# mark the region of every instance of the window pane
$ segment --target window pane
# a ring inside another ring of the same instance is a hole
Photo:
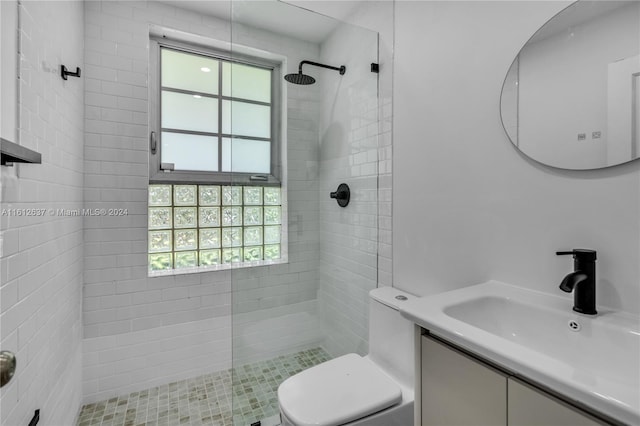
[[[174,210],[174,228],[188,228],[196,226],[196,219],[197,215],[196,211],[196,207],[175,207]]]
[[[280,246],[279,244],[276,244],[272,245],[265,245],[264,248],[264,256],[265,260],[272,260],[279,259],[280,257]]]
[[[262,187],[244,187],[244,205],[262,205]]]
[[[162,82],[162,86],[205,93],[214,94],[218,94],[218,61],[214,59],[198,55],[166,49],[162,49]]]
[[[199,255],[200,261],[200,266],[206,266],[215,265],[220,263],[220,250],[201,250]]]
[[[199,207],[199,227],[209,227],[220,226],[220,207]]]
[[[265,187],[264,190],[264,205],[281,205],[281,192],[279,187]]]
[[[226,171],[252,173],[270,173],[271,142],[251,140],[223,138],[222,143],[222,171]]]
[[[148,239],[149,253],[172,251],[172,234],[170,230],[166,231],[150,231]]]
[[[192,135],[168,132],[162,132],[161,145],[161,162],[166,163],[174,163],[175,170],[212,171],[218,171],[218,144],[217,137],[209,136]]]
[[[166,128],[216,133],[218,129],[217,121],[218,117],[218,104],[216,99],[194,95],[163,91],[161,100],[162,104],[161,112],[162,116],[162,127]]]
[[[271,70],[235,63],[231,64],[224,61],[223,66],[223,95],[237,98],[241,98],[271,103]]]
[[[242,256],[243,252],[242,248],[229,248],[227,249],[223,249],[222,254],[222,259],[223,263],[234,263],[241,262],[242,260]]]
[[[149,206],[171,206],[172,201],[171,194],[172,189],[171,185],[149,185]]]
[[[176,269],[189,267],[193,267],[197,266],[197,253],[194,251],[190,252],[175,253],[175,265]]]
[[[172,227],[172,211],[171,207],[150,207],[148,210],[148,225],[149,229],[166,229]]]
[[[199,192],[200,196],[199,200],[199,204],[205,206],[216,205],[220,205],[220,186],[214,185],[209,186],[199,185]]]
[[[150,271],[168,270],[172,269],[172,258],[171,253],[161,253],[157,254],[149,254],[149,267]]]
[[[199,229],[199,238],[200,248],[219,248],[221,244],[220,232],[220,228],[212,228],[208,229]]]
[[[250,262],[248,261],[253,261],[262,260],[262,246],[256,246],[254,247],[248,247],[244,248],[244,260]]]
[[[174,231],[174,246],[176,251],[195,249],[197,248],[196,229],[190,229],[188,230],[178,230]]]
[[[223,110],[222,117],[222,133],[242,136],[246,136],[267,138],[271,138],[271,108],[267,106],[235,101],[223,101],[222,106]]]
[[[174,204],[184,206],[192,206],[196,205],[196,201],[197,185],[174,185]]]

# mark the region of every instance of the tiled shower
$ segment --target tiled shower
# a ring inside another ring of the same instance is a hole
[[[277,414],[273,391],[286,376],[345,352],[367,352],[367,291],[378,285],[390,285],[390,122],[391,118],[389,48],[375,31],[336,21],[323,40],[306,40],[241,23],[239,18],[251,2],[236,2],[226,19],[183,8],[176,2],[41,2],[2,4],[2,20],[19,10],[20,80],[18,126],[20,143],[43,152],[43,165],[2,169],[2,204],[13,208],[52,207],[58,212],[85,209],[120,209],[127,214],[112,216],[47,215],[36,218],[2,217],[2,348],[15,347],[22,366],[10,385],[2,389],[2,424],[27,424],[38,407],[47,424],[222,424],[241,424]],[[346,64],[349,72],[343,77],[319,71],[315,86],[286,86],[287,144],[286,220],[289,260],[287,264],[189,274],[148,277],[148,210],[149,32],[160,27],[269,51],[286,57],[286,71],[291,73],[303,59]],[[389,29],[388,5],[372,4],[351,10],[348,20],[375,29]],[[352,186],[352,204],[344,210],[327,196],[343,181]],[[57,74],[58,62],[82,67],[82,78],[62,81]],[[371,73],[371,63],[381,63],[381,74]],[[65,20],[64,31],[55,30],[57,20]]]

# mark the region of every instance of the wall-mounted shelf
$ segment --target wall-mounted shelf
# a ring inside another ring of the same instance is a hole
[[[41,164],[41,154],[37,152],[24,147],[9,141],[3,138],[0,138],[0,153],[1,151],[0,165],[11,165],[8,163],[24,163]]]

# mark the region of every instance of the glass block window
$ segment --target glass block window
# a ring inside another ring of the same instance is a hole
[[[272,99],[272,68],[237,62],[210,54],[185,51],[172,47],[160,46],[160,106],[159,110],[160,164],[173,164],[173,171],[225,173],[271,174],[274,111]]]
[[[149,272],[154,273],[183,269],[224,269],[232,266],[252,266],[274,263],[281,259],[282,227],[281,187],[156,184],[149,186],[148,211],[148,242]]]

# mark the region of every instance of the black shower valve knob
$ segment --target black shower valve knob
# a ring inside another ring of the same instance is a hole
[[[346,207],[349,203],[350,199],[350,191],[349,186],[345,183],[341,183],[338,187],[336,191],[330,193],[330,198],[336,199],[337,203],[342,207]]]

